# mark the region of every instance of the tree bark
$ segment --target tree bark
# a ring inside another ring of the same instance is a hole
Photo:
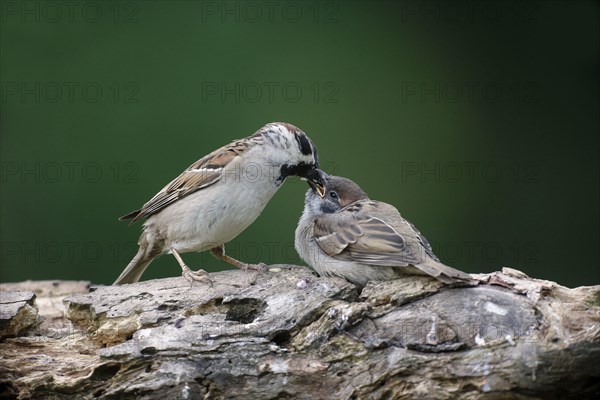
[[[597,398],[600,392],[600,285],[570,289],[552,282],[530,278],[518,271],[504,267],[502,272],[474,275],[479,284],[452,287],[426,277],[414,276],[387,282],[371,282],[361,291],[341,278],[318,277],[304,267],[273,265],[265,272],[231,270],[210,274],[213,286],[197,282],[192,286],[182,278],[154,280],[130,285],[89,287],[88,282],[44,281],[0,285],[0,398],[68,399],[74,398],[105,399],[286,399],[574,399]]]

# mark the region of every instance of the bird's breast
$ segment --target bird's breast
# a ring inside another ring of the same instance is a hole
[[[243,181],[238,184],[233,184],[220,181],[213,185],[183,198],[152,217],[152,225],[160,230],[165,239],[165,247],[174,246],[179,252],[204,251],[232,240],[256,220],[278,188],[273,185],[253,185]]]

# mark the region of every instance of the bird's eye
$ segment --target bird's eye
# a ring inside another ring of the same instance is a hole
[[[334,191],[330,191],[329,194],[330,198],[335,199],[339,198],[338,197],[337,193]]]

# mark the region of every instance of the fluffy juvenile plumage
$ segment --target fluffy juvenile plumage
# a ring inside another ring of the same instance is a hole
[[[295,246],[300,256],[321,275],[340,276],[360,286],[365,286],[369,280],[388,280],[407,274],[422,274],[429,275],[447,283],[472,280],[468,274],[442,264],[435,255],[427,239],[408,221],[403,218],[395,207],[382,202],[370,200],[364,191],[350,179],[323,174],[325,182],[324,195],[320,197],[314,185],[307,191],[304,210],[296,231]]]
[[[208,280],[204,271],[191,272],[178,253],[212,250],[215,256],[241,268],[256,267],[238,261],[224,254],[224,244],[237,236],[255,220],[288,176],[293,175],[302,177],[319,187],[322,178],[318,171],[318,156],[316,148],[306,134],[293,125],[285,123],[271,123],[264,126],[251,136],[235,141],[212,152],[191,165],[138,210],[120,218],[135,221],[147,217],[140,240],[138,252],[114,284],[137,282],[152,260],[163,253],[172,253],[180,264],[186,277],[198,280]]]

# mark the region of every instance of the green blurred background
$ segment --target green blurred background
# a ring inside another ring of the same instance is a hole
[[[116,218],[142,205],[188,165],[219,146],[250,134],[269,121],[287,121],[304,129],[318,146],[324,170],[357,180],[372,198],[392,203],[426,235],[443,261],[469,272],[491,272],[508,265],[534,276],[571,286],[599,284],[598,2],[585,2],[281,2],[195,1],[83,2],[3,1],[1,7],[1,225],[1,282],[31,279],[81,279],[101,283],[112,283],[135,252],[141,225],[129,226]],[[256,222],[227,247],[229,254],[249,261],[300,263],[293,247],[294,230],[303,206],[305,184],[293,178],[283,187]],[[180,269],[172,256],[163,256],[152,264],[143,279],[180,275]],[[188,265],[214,271],[230,267],[206,254],[185,254]]]

